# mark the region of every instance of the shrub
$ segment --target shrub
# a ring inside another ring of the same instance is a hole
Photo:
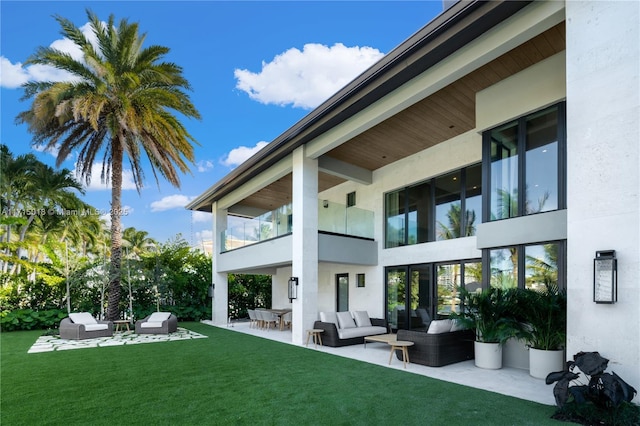
[[[2,311],[0,314],[0,327],[2,331],[30,330],[39,329],[47,329],[58,328],[60,321],[67,316],[67,311],[60,309],[53,309],[38,311],[30,309],[19,309],[11,311]]]

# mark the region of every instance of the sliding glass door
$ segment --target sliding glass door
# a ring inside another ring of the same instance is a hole
[[[476,291],[481,285],[482,268],[479,260],[459,261],[453,262],[397,266],[386,268],[386,286],[387,320],[393,331],[400,329],[426,330],[433,319],[444,318],[448,317],[451,312],[458,312],[460,301],[459,294],[460,288],[466,287],[470,291]]]
[[[432,270],[431,265],[409,265],[411,266],[391,267],[386,269],[387,297],[387,315],[390,327],[394,330],[401,329],[426,329],[431,318],[432,308]]]

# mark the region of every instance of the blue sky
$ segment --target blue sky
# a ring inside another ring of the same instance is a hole
[[[192,174],[182,175],[180,190],[163,181],[157,185],[151,173],[146,173],[145,185],[139,195],[131,183],[123,192],[123,203],[128,213],[123,219],[123,226],[147,231],[156,240],[163,242],[179,234],[192,245],[211,238],[211,217],[204,213],[192,213],[184,208],[185,204],[215,183],[257,150],[284,132],[319,104],[435,17],[442,9],[442,1],[362,1],[350,2],[328,1],[315,2],[299,1],[261,2],[180,1],[100,2],[67,1],[45,2],[1,0],[0,5],[0,142],[7,145],[15,156],[32,151],[45,163],[54,165],[54,155],[33,149],[26,126],[13,123],[16,115],[29,107],[29,102],[20,101],[22,94],[21,84],[28,80],[51,80],[52,70],[21,66],[37,47],[53,45],[62,50],[68,49],[53,15],[64,16],[80,28],[87,23],[86,8],[106,21],[109,15],[139,23],[141,33],[147,33],[146,46],[153,44],[166,46],[171,50],[164,60],[178,63],[192,86],[191,99],[202,116],[202,121],[184,120],[184,124],[200,145],[195,147],[196,162],[191,166]],[[109,188],[100,182],[99,171],[93,173],[94,178],[83,199],[99,210],[108,212],[111,195]],[[75,170],[74,158],[70,157],[61,167]]]

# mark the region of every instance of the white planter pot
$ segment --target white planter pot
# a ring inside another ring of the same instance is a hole
[[[565,361],[564,350],[556,350],[550,351],[531,348],[529,350],[529,371],[531,376],[540,379],[545,379],[549,373],[564,370]]]
[[[478,342],[474,342],[475,360],[475,365],[480,368],[489,369],[498,369],[502,368],[502,346],[498,343],[490,343]]]

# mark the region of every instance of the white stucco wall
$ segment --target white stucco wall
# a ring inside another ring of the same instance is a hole
[[[640,388],[640,244],[640,161],[639,140],[640,95],[639,76],[640,61],[639,42],[640,3],[635,1],[567,1],[566,6],[567,63],[568,221],[568,358],[580,351],[597,351],[610,360],[609,367],[636,389]],[[618,261],[618,302],[610,305],[593,303],[593,259],[597,250],[616,250]]]

